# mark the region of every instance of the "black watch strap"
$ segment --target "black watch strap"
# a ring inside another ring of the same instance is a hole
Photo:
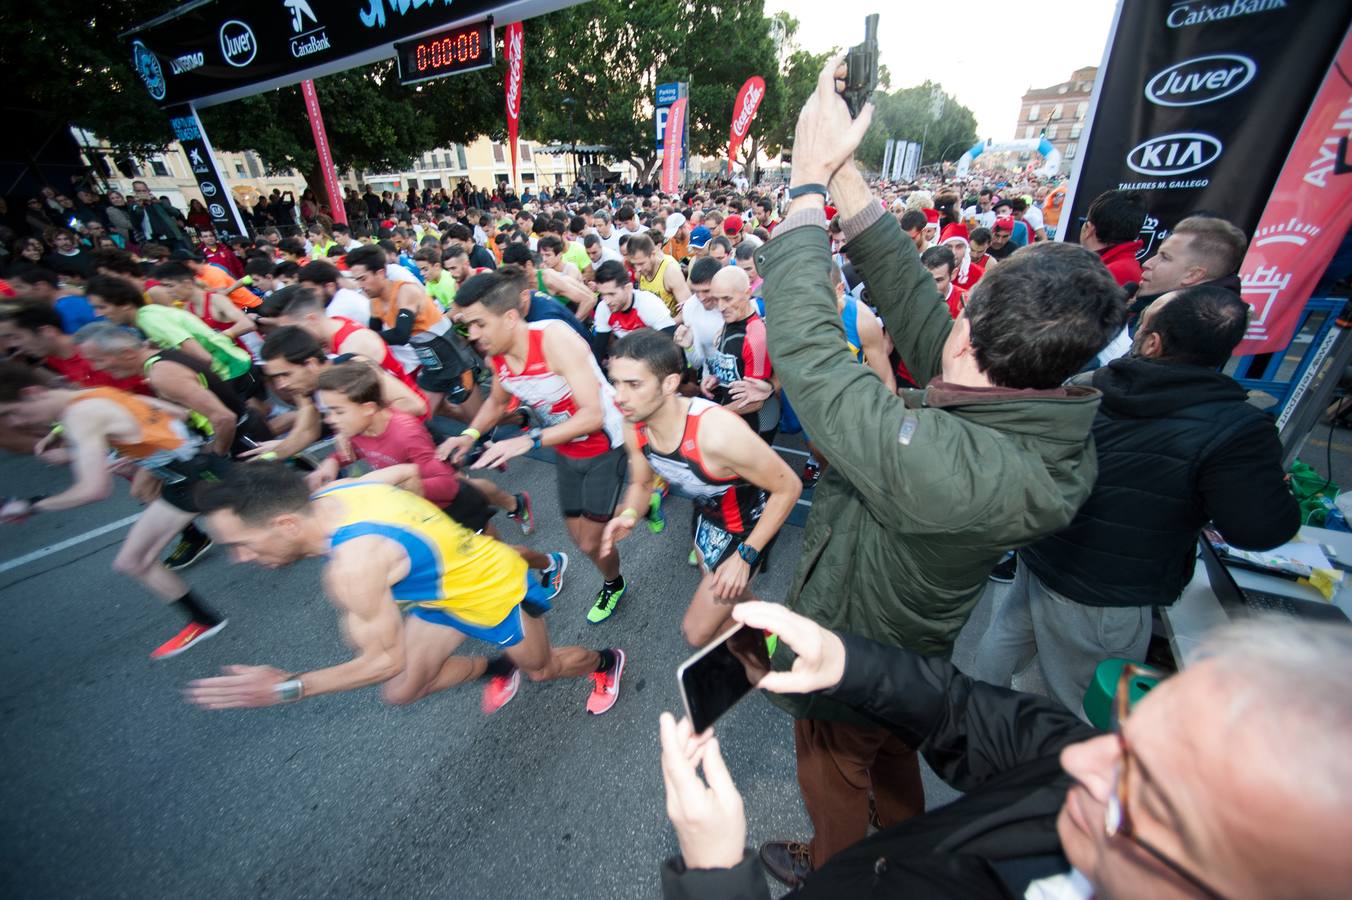
[[[793,199],[809,194],[820,194],[824,199],[829,195],[825,185],[818,183],[809,183],[790,188],[788,192],[788,198]]]

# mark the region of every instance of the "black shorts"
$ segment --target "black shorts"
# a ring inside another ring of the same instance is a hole
[[[181,511],[192,513],[201,512],[195,496],[201,485],[223,481],[234,463],[229,457],[206,453],[201,453],[191,459],[183,462],[174,462],[162,468],[166,476],[160,498]]]
[[[482,532],[498,509],[488,502],[485,495],[476,487],[463,478],[460,478],[458,491],[454,499],[444,508],[444,512],[453,520],[475,532]]]
[[[560,508],[565,518],[583,517],[595,522],[606,523],[613,517],[625,484],[627,468],[627,456],[624,447],[617,447],[593,457],[579,458],[557,455],[556,476]]]
[[[702,570],[706,573],[713,573],[725,560],[738,553],[738,547],[751,535],[751,529],[738,533],[729,532],[713,520],[697,509],[693,518],[692,539],[700,555]],[[772,548],[778,535],[775,535],[761,552],[760,557],[756,565],[752,567],[750,577],[753,578],[764,569]]]
[[[460,403],[467,399],[475,384],[475,373],[479,366],[478,357],[456,333],[451,333],[409,343],[419,359],[420,367],[416,380],[419,387],[426,391],[445,394],[451,403]]]
[[[249,370],[225,382],[236,394],[242,400],[248,400],[256,397],[261,398],[266,395],[266,385],[256,366],[252,366]]]

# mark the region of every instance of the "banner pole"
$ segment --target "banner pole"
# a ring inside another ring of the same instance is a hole
[[[301,82],[302,91],[322,174],[332,216],[335,223],[348,224],[345,208],[338,184],[335,166],[332,159],[314,80],[308,79]]]

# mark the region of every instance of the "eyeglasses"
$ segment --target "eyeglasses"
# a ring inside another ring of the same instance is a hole
[[[1122,837],[1134,843],[1210,900],[1224,900],[1224,896],[1210,887],[1187,868],[1144,839],[1136,832],[1130,812],[1128,801],[1133,770],[1140,764],[1133,765],[1133,755],[1121,727],[1130,710],[1130,690],[1133,680],[1142,676],[1157,678],[1162,674],[1148,667],[1129,663],[1124,668],[1117,683],[1113,709],[1114,713],[1113,729],[1119,743],[1120,761],[1116,770],[1113,789],[1107,802],[1104,826],[1107,838]]]

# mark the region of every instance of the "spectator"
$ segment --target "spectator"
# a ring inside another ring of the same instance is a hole
[[[1142,269],[1136,257],[1143,247],[1139,234],[1147,213],[1144,199],[1139,192],[1122,190],[1108,190],[1096,197],[1089,207],[1086,220],[1081,228],[1079,243],[1100,256],[1119,285],[1141,282]]]
[[[1227,221],[1216,217],[1191,216],[1180,221],[1162,243],[1158,252],[1144,263],[1139,281],[1140,288],[1130,308],[1131,315],[1137,315],[1167,293],[1185,288],[1203,285],[1218,286],[1239,294],[1241,287],[1237,274],[1245,256],[1248,242],[1243,232]]]

